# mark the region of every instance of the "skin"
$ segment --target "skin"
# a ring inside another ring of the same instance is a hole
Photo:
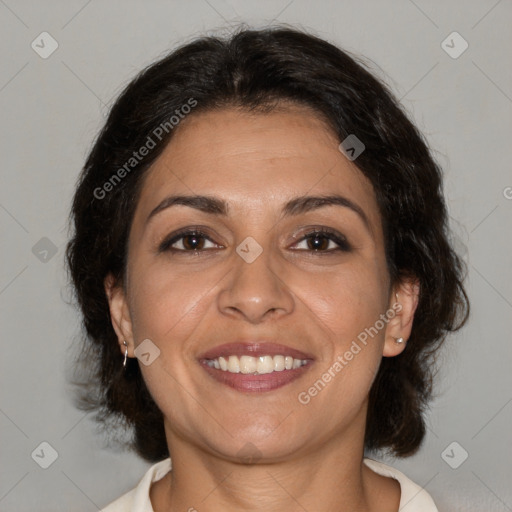
[[[271,113],[248,113],[233,108],[194,114],[182,121],[173,138],[146,176],[130,231],[127,275],[123,285],[116,285],[110,275],[104,282],[122,354],[127,340],[129,358],[140,343],[149,337],[161,353],[148,367],[139,363],[149,390],[164,415],[166,436],[173,463],[173,470],[150,488],[154,511],[256,511],[398,511],[401,488],[396,480],[375,474],[362,461],[368,395],[382,357],[394,357],[406,348],[394,338],[409,338],[419,291],[415,282],[391,283],[385,260],[381,220],[372,184],[338,149],[339,141],[323,121],[306,108],[288,105]],[[314,354],[315,360],[309,371],[302,377],[272,392],[242,393],[217,382],[202,369],[196,358],[208,349],[226,342],[264,338]],[[307,405],[298,402],[297,395],[311,386],[357,338],[399,299],[402,308]],[[287,218],[281,215],[282,205],[296,196],[340,194],[360,206],[368,219],[369,229],[356,213],[347,207],[327,206]],[[169,194],[216,196],[228,202],[228,216],[208,214],[184,205],[171,206],[145,221],[152,210]],[[175,252],[158,252],[159,244],[180,228],[202,225],[210,240],[201,239],[200,251],[178,251],[190,246],[190,237],[174,243]],[[351,251],[332,251],[338,244],[320,237],[320,251],[305,237],[313,226],[333,229],[347,237]],[[236,253],[236,247],[250,235],[264,250],[254,262],[248,263]],[[240,456],[248,451],[255,461],[246,465]]]

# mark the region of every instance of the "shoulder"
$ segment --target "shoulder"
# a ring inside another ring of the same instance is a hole
[[[134,496],[136,492],[136,488],[133,489],[105,507],[101,509],[101,512],[128,512],[133,510],[133,506]]]
[[[399,483],[401,488],[401,494],[399,511],[416,512],[438,512],[436,505],[427,491],[411,480],[400,471],[384,463],[367,458],[364,458],[363,461],[367,466],[378,474],[396,479]]]
[[[105,507],[101,509],[101,512],[153,512],[150,497],[150,488],[152,483],[157,481],[164,477],[171,469],[171,460],[168,458],[151,466],[147,471],[136,487]]]

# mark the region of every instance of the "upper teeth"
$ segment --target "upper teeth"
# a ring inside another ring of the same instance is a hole
[[[270,356],[270,355],[255,357],[244,355],[240,357],[231,354],[229,357],[221,357],[205,361],[210,367],[233,373],[251,374],[263,374],[270,373],[274,371],[280,371],[298,368],[307,364],[307,360],[294,359],[293,357],[281,355]]]

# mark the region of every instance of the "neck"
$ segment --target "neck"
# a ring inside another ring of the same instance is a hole
[[[394,495],[387,510],[398,510],[399,492],[397,502],[396,486],[386,478],[375,474],[363,464],[363,441],[358,434],[344,432],[342,438],[338,436],[319,442],[316,446],[298,450],[285,460],[275,460],[267,455],[252,464],[242,464],[211,454],[186,441],[168,429],[167,437],[172,458],[172,471],[151,488],[151,498],[155,512],[165,512],[189,511],[212,512],[220,510],[224,512],[250,512],[263,510],[273,512],[314,510],[318,512],[358,510],[364,512],[382,509],[382,496],[385,486],[389,491],[393,485]],[[374,497],[381,493],[378,504]]]

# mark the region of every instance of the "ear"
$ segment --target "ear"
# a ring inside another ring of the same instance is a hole
[[[393,357],[402,353],[411,334],[415,312],[418,304],[420,288],[418,279],[411,278],[402,281],[393,287],[389,302],[389,307],[387,315],[390,319],[387,324],[385,334],[385,341],[383,351],[383,357]],[[404,341],[400,344],[395,341],[399,338],[403,338]]]
[[[134,357],[134,343],[132,325],[124,288],[117,283],[113,275],[109,273],[104,281],[105,292],[108,300],[111,319],[113,327],[117,335],[121,353],[124,354],[126,348],[123,342],[126,341],[128,345],[128,357]]]

